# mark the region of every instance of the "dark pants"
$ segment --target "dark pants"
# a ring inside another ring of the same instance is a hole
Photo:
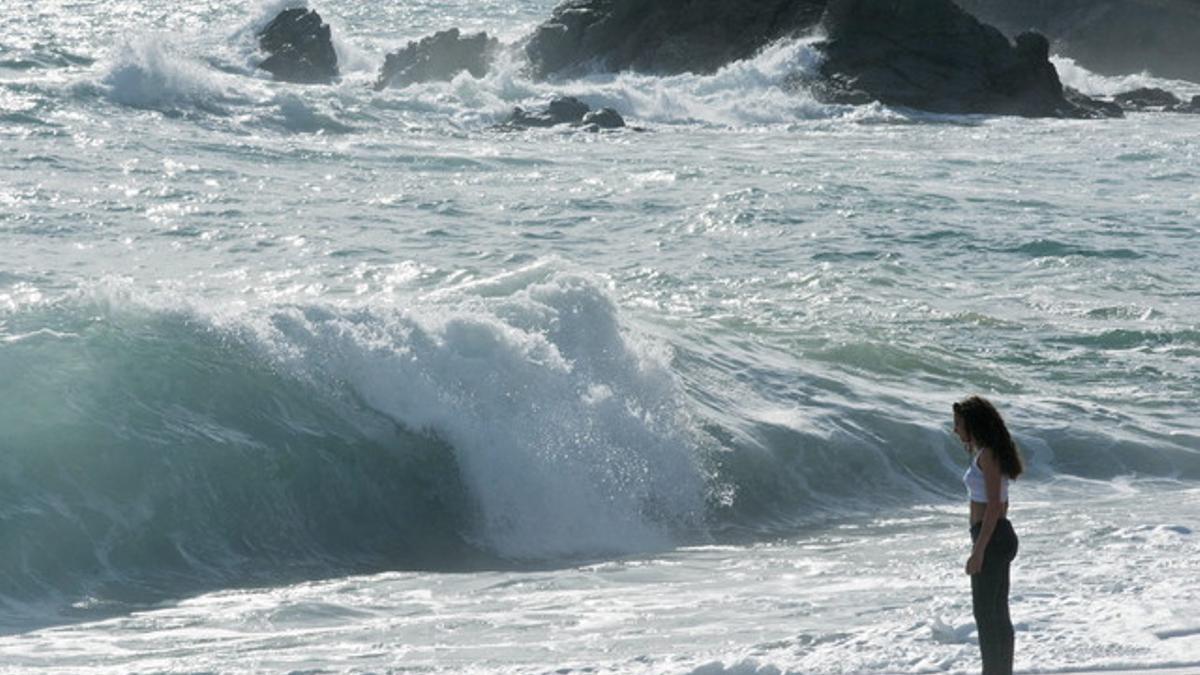
[[[971,576],[973,606],[983,663],[983,675],[1011,675],[1013,666],[1014,632],[1009,613],[1008,602],[1010,583],[1010,564],[1017,554],[1019,540],[1009,520],[1000,518],[985,551],[982,569],[979,573]],[[978,539],[982,523],[971,526],[972,542]]]

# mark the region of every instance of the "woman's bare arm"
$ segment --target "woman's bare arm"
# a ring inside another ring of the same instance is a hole
[[[979,466],[984,476],[986,494],[988,499],[983,518],[979,535],[975,542],[972,554],[967,563],[966,570],[968,574],[977,574],[982,568],[984,554],[1004,509],[1001,500],[1001,470],[992,452],[985,448],[979,455]]]

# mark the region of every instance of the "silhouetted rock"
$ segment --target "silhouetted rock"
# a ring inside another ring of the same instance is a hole
[[[1124,110],[1121,105],[1113,102],[1096,99],[1088,96],[1070,87],[1064,87],[1064,97],[1067,101],[1080,108],[1089,112],[1089,117],[1098,118],[1119,118],[1124,117]]]
[[[1200,82],[1200,2],[1193,0],[957,0],[959,5],[976,16],[1010,34],[1032,29],[1044,33],[1052,40],[1055,53],[1071,57],[1088,69],[1102,74],[1116,75],[1150,71],[1159,76]]]
[[[258,34],[260,48],[270,55],[258,67],[271,73],[276,80],[300,83],[329,83],[338,76],[337,55],[332,44],[330,27],[322,21],[317,12],[302,8],[283,10]]]
[[[1193,96],[1190,102],[1185,102],[1171,92],[1158,88],[1143,87],[1135,90],[1118,94],[1113,97],[1116,105],[1121,106],[1124,110],[1144,112],[1170,112],[1194,114],[1200,114],[1200,95]]]
[[[1090,117],[1097,114],[1067,100],[1055,68],[1048,60],[1049,42],[1037,33],[1022,33],[1013,45],[999,30],[981,23],[949,0],[830,0],[822,22],[829,38],[820,45],[827,57],[820,69],[827,81],[813,92],[827,101],[858,104],[869,98],[889,104],[937,112],[1021,115],[1031,117]]]
[[[1176,112],[1195,114],[1200,114],[1200,95],[1194,95],[1189,103],[1180,105],[1175,108]]]
[[[1152,88],[1145,87],[1118,94],[1113,97],[1114,101],[1124,109],[1130,111],[1169,110],[1182,104],[1181,100],[1173,94],[1160,88]]]
[[[403,49],[387,55],[379,77],[375,84],[375,89],[380,90],[389,87],[401,87],[418,82],[450,80],[464,71],[477,78],[483,77],[488,70],[500,43],[484,33],[462,36],[456,27],[422,39],[418,42],[409,42]]]
[[[539,26],[525,44],[525,51],[537,76],[567,75],[594,69],[609,71],[631,70],[664,74],[687,72],[710,73],[731,62],[750,57],[772,41],[800,33],[816,25],[826,0],[569,0],[555,9],[551,18]]]
[[[626,126],[623,118],[612,108],[604,108],[598,111],[591,111],[589,106],[573,97],[554,97],[544,109],[534,112],[527,111],[521,108],[515,108],[507,120],[499,126],[507,129],[543,128],[561,125],[569,125],[586,128],[593,131],[604,129],[620,128]]]

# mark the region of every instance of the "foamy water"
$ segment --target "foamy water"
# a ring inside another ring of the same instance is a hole
[[[1200,667],[1196,534],[1200,465],[1197,228],[1198,117],[1144,114],[1104,121],[998,119],[822,105],[782,83],[819,62],[810,38],[778,44],[709,76],[596,75],[559,83],[531,82],[511,53],[489,75],[377,92],[369,89],[386,50],[453,24],[515,41],[550,12],[551,2],[317,4],[334,29],[344,77],[329,88],[273,83],[254,70],[253,34],[285,4],[166,7],[132,1],[93,11],[28,5],[0,43],[0,671],[83,672],[332,670],[337,671],[735,673],[971,672],[978,666],[965,562],[964,454],[949,430],[949,403],[976,391],[992,397],[1006,414],[1030,466],[1011,494],[1021,550],[1013,571],[1018,670],[1042,672]],[[615,108],[642,132],[493,131],[513,106],[533,107],[556,93]],[[1147,84],[1191,96],[1200,86],[1142,75],[1108,79],[1056,58],[1064,83],[1100,96]]]

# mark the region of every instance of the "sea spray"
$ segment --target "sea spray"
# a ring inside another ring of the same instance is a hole
[[[501,555],[517,558],[546,558],[665,547],[675,540],[675,533],[697,532],[703,524],[706,480],[673,374],[622,327],[614,304],[596,284],[583,277],[555,275],[488,302],[478,295],[484,287],[470,287],[462,300],[445,305],[454,295],[440,294],[441,305],[401,311],[327,315],[293,310],[274,317],[268,340],[297,368],[339,382],[366,405],[407,428],[431,434],[451,445],[482,522],[473,537]]]
[[[173,111],[181,107],[193,107],[211,114],[227,114],[224,104],[246,101],[246,97],[236,93],[233,79],[177,51],[170,46],[170,39],[164,35],[148,35],[136,38],[119,47],[103,66],[106,72],[101,81],[109,96],[114,102],[131,107]]]
[[[127,294],[53,304],[10,315],[9,335],[0,346],[0,371],[5,387],[3,493],[8,577],[1,594],[15,598],[88,589],[118,594],[160,589],[174,577],[183,587],[288,574],[299,569],[343,570],[375,566],[454,568],[486,556],[542,560],[660,549],[703,534],[706,479],[673,377],[663,362],[621,325],[615,308],[600,287],[581,277],[553,275],[504,297],[491,309],[472,301],[402,309],[275,306],[263,313],[207,315],[190,302],[139,301]]]
[[[1086,66],[1069,57],[1055,55],[1051,60],[1063,84],[1076,89],[1089,96],[1109,96],[1142,88],[1160,88],[1175,92],[1185,99],[1200,92],[1200,83],[1157,77],[1145,72],[1114,76],[1099,75],[1088,70]]]
[[[684,74],[667,77],[634,73],[596,73],[569,81],[542,82],[529,79],[523,58],[511,51],[501,56],[483,79],[463,74],[450,83],[429,82],[382,94],[394,99],[414,99],[440,106],[451,105],[460,109],[483,105],[494,121],[501,121],[515,105],[533,108],[556,94],[578,97],[594,108],[611,107],[636,121],[666,124],[704,124],[727,126],[788,123],[800,119],[822,119],[845,114],[849,108],[819,104],[805,91],[788,86],[789,79],[815,70],[821,57],[813,46],[816,38],[782,40],[767,47],[750,59],[733,63],[709,75]]]
[[[529,78],[524,60],[515,46],[503,52],[486,76],[477,79],[465,73],[448,82],[431,82],[375,93],[361,87],[377,66],[367,56],[343,46],[338,50],[353,54],[355,68],[334,88],[339,108],[356,108],[364,104],[420,114],[423,125],[440,116],[457,127],[478,128],[504,120],[514,106],[535,107],[554,95],[573,95],[596,107],[612,107],[636,121],[666,124],[704,124],[739,127],[862,114],[847,107],[818,104],[806,91],[789,83],[818,67],[821,55],[813,46],[817,38],[787,39],[770,45],[748,60],[732,63],[710,75],[685,74],[668,77],[630,73],[596,74],[569,82],[539,82]],[[284,113],[284,129],[305,133],[323,129],[347,131],[354,127],[327,115],[319,120],[312,111],[331,97],[322,89],[295,85],[272,85],[288,93],[269,93],[255,69],[256,49],[249,43],[258,19],[237,30],[229,43],[208,56],[212,63],[198,59],[194,44],[184,51],[164,35],[140,35],[120,45],[107,59],[101,83],[108,98],[122,105],[174,113],[182,110],[226,116],[239,112],[251,112],[238,122],[251,125],[262,120],[276,103]],[[242,70],[248,79],[237,80],[227,71]],[[221,70],[214,68],[218,58],[228,62]]]

